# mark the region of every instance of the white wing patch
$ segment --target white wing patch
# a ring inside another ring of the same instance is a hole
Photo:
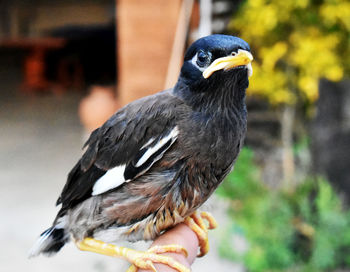
[[[138,161],[135,166],[138,167],[139,167],[144,164],[147,160],[171,139],[172,139],[172,144],[177,138],[177,136],[179,132],[177,126],[168,134],[168,135],[163,138],[161,138],[157,144],[152,147],[150,147]]]
[[[126,165],[122,165],[113,168],[109,170],[101,177],[96,181],[93,187],[92,195],[98,195],[103,193],[109,190],[117,187],[126,182],[126,181],[124,177],[124,173]]]
[[[152,138],[145,144],[140,148],[142,149],[148,146],[153,143],[153,141],[156,139],[154,137]]]
[[[101,194],[110,190],[116,188],[126,182],[129,182],[131,179],[126,180],[124,176],[126,167],[126,164],[117,166],[109,170],[102,176],[96,181],[93,187],[92,194],[93,196]],[[171,142],[168,148],[175,142],[179,133],[178,127],[176,125],[166,136],[162,138],[153,146],[154,138],[150,139],[145,145],[143,145],[141,149],[148,148],[135,165],[136,169],[140,167],[148,161],[152,156],[154,154],[170,141]],[[153,164],[156,161],[162,157],[162,153],[155,161],[147,165],[147,168],[143,171],[147,171]],[[165,152],[167,149],[166,150],[161,152]]]

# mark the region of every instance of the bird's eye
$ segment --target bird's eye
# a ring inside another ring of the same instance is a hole
[[[203,67],[207,65],[208,63],[209,65],[210,59],[211,57],[209,53],[203,51],[199,51],[197,54],[197,62],[196,62],[199,67]]]

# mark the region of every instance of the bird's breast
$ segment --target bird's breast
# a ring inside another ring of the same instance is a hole
[[[232,120],[226,121],[222,119],[212,118],[203,119],[195,118],[193,122],[189,122],[189,127],[184,129],[185,133],[183,133],[179,139],[179,146],[185,149],[185,151],[188,155],[188,168],[194,170],[187,174],[189,174],[194,183],[208,182],[215,188],[230,171],[240,151],[245,132],[245,122],[240,122],[234,119]],[[203,181],[199,181],[200,177]]]
[[[186,148],[190,156],[196,156],[201,161],[206,161],[218,166],[227,165],[227,163],[235,159],[240,149],[242,141],[244,137],[246,128],[246,121],[237,118],[233,118],[226,120],[228,118],[212,117],[205,117],[199,118],[197,115],[183,130],[182,136],[180,140],[182,145]]]

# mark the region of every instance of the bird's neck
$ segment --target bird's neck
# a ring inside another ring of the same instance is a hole
[[[245,96],[246,92],[247,84],[242,84],[242,82],[235,80],[228,82],[223,82],[217,81],[213,84],[201,86],[189,87],[185,81],[179,80],[174,89],[174,94],[182,100],[196,112],[200,112],[206,115],[210,115],[214,118],[228,118],[226,119],[236,118],[237,116],[245,118],[246,116]]]

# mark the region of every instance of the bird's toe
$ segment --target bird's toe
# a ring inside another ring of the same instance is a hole
[[[159,246],[152,248],[148,251],[144,252],[137,252],[137,254],[131,258],[127,258],[133,265],[126,272],[135,272],[139,269],[153,270],[151,271],[157,272],[156,267],[155,269],[154,263],[158,263],[167,265],[172,268],[180,272],[190,272],[190,269],[180,263],[171,257],[167,256],[159,255],[161,253],[172,252],[183,253],[188,252],[183,250],[180,246],[168,245],[170,246]],[[154,254],[154,251],[159,252]]]
[[[208,231],[208,229],[213,229],[217,227],[217,223],[213,216],[210,213],[206,212],[201,212],[200,214],[196,211],[191,215],[186,218],[184,222],[186,225],[194,231],[197,236],[199,242],[200,252],[197,257],[201,257],[207,254],[209,250]],[[208,222],[208,226],[205,224],[204,219]]]

